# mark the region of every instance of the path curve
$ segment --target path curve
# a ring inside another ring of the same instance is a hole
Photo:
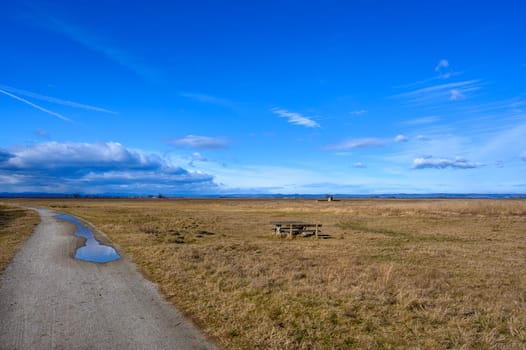
[[[215,349],[196,328],[159,294],[155,285],[145,279],[122,253],[120,260],[104,264],[98,264],[72,259],[79,239],[72,234],[75,228],[73,224],[55,218],[53,211],[38,209],[42,222],[37,226],[33,235],[28,239],[0,278],[0,349]]]

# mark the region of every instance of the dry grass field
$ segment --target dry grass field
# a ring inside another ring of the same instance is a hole
[[[35,211],[16,208],[9,206],[0,205],[0,273],[4,270],[7,265],[15,255],[17,250],[20,246],[31,234],[39,221],[39,215]]]
[[[75,215],[92,223],[130,256],[150,279],[157,282],[165,295],[226,349],[526,349],[526,200],[347,200],[329,203],[310,200],[187,199],[167,200],[145,200],[24,200],[25,205],[44,206]],[[330,238],[316,240],[312,238],[280,239],[272,236],[270,221],[297,220],[323,223],[323,230]]]

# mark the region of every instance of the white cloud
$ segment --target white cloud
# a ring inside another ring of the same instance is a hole
[[[441,59],[437,65],[436,64],[435,70],[436,72],[440,72],[442,69],[447,68],[449,67],[449,63],[448,60],[444,59]]]
[[[98,143],[60,143],[52,141],[38,144],[32,146],[16,148],[10,151],[11,156],[7,161],[0,164],[0,168],[16,170],[39,169],[47,169],[59,171],[66,169],[78,168],[117,169],[158,169],[163,165],[160,157],[154,154],[148,154],[141,151],[126,148],[119,143],[114,142]]]
[[[0,183],[6,185],[11,185],[9,186],[16,185],[17,185],[23,182],[21,176],[13,175],[2,175],[0,172]],[[5,191],[5,188],[0,188],[0,190]]]
[[[428,168],[443,169],[447,168],[466,169],[477,168],[482,166],[484,164],[470,162],[463,158],[458,157],[454,159],[444,158],[421,157],[413,160],[413,169],[423,169]]]
[[[198,152],[194,152],[192,155],[192,161],[199,161],[203,162],[207,161],[207,158],[202,155],[202,154]]]
[[[438,74],[439,72],[439,78],[443,79],[447,79],[451,77],[452,74],[448,60],[444,59],[443,59],[439,61],[440,62],[436,65],[435,70]]]
[[[396,143],[403,142],[407,142],[409,139],[404,135],[400,134],[398,135],[394,138],[394,142],[398,142]]]
[[[202,149],[221,149],[227,147],[228,143],[227,139],[223,137],[215,137],[192,135],[188,135],[181,138],[170,140],[168,142],[180,147],[188,147]]]
[[[325,149],[332,150],[347,150],[354,149],[367,148],[385,146],[389,141],[384,139],[378,138],[359,138],[357,139],[352,139],[346,140],[338,144],[326,146]]]
[[[28,105],[34,108],[63,120],[67,121],[71,121],[69,118],[61,114],[47,109],[43,107],[33,103],[27,100],[8,92],[0,89],[0,93],[19,101]]]
[[[119,143],[114,142],[98,143],[69,143],[48,142],[4,151],[0,150],[0,178],[6,180],[0,187],[0,192],[21,192],[25,191],[59,193],[69,192],[100,193],[144,193],[160,191],[171,193],[180,193],[206,191],[211,192],[217,188],[212,176],[199,172],[192,172],[173,164],[159,155],[125,147]]]
[[[366,165],[361,162],[356,162],[352,164],[352,167],[355,168],[366,168]]]
[[[278,108],[273,108],[275,109],[270,110],[275,114],[281,117],[288,119],[288,122],[295,125],[298,125],[310,128],[315,128],[320,126],[317,122],[308,117],[306,117],[298,113],[292,112],[290,112],[286,110]]]

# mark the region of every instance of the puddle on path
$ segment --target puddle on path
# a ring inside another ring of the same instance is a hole
[[[85,245],[77,249],[75,254],[75,258],[81,260],[99,263],[104,263],[116,260],[120,258],[120,257],[113,247],[100,244],[95,238],[91,230],[76,218],[72,216],[64,214],[60,214],[55,217],[68,221],[76,225],[76,229],[75,236],[86,238]]]

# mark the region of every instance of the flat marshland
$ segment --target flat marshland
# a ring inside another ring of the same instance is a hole
[[[526,349],[526,200],[344,200],[330,203],[311,200],[273,199],[178,199],[120,200],[84,199],[80,200],[13,200],[5,202],[47,207],[85,219],[105,234],[137,263],[145,275],[157,283],[165,296],[226,349],[460,349]],[[323,224],[323,231],[329,238],[298,237],[292,240],[272,237],[270,221],[296,220]]]

